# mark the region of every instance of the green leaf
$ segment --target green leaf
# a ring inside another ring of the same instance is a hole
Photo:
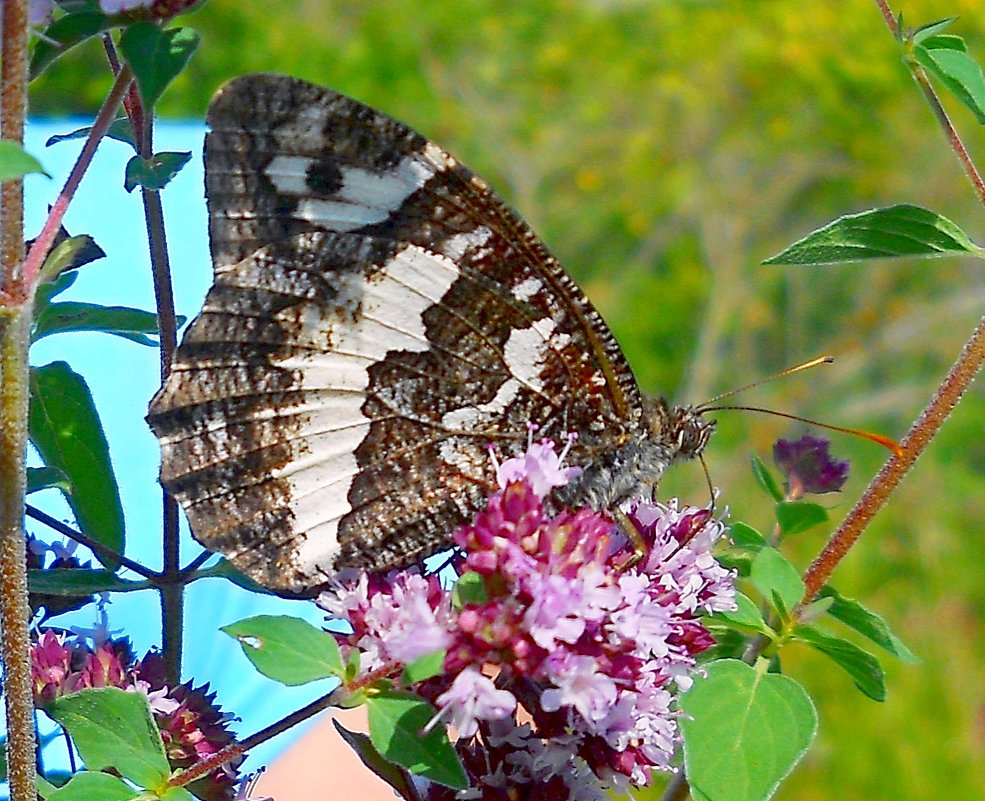
[[[377,751],[369,737],[363,734],[350,731],[341,726],[334,718],[332,722],[336,729],[349,746],[353,749],[364,765],[389,785],[395,789],[401,798],[414,798],[419,797],[412,780],[404,769],[387,760]]]
[[[809,502],[799,501],[795,502],[781,502],[776,505],[775,513],[783,538],[806,531],[815,526],[825,522],[829,519],[827,509],[817,504]]]
[[[191,158],[191,152],[163,152],[155,154],[151,159],[144,159],[137,156],[132,157],[126,166],[124,187],[128,193],[138,186],[151,190],[159,190],[164,188],[175,176]]]
[[[925,39],[914,47],[914,57],[919,64],[938,80],[959,100],[971,110],[980,124],[985,124],[985,76],[980,65],[967,53],[963,40],[956,36],[934,36]]]
[[[25,151],[22,147],[15,142],[7,140],[0,140],[0,181],[6,181],[22,177],[29,174],[42,174],[50,178],[51,177],[43,168],[39,160]]]
[[[736,571],[738,576],[744,578],[749,576],[755,553],[751,551],[736,549],[732,549],[715,554],[715,559],[724,569]]]
[[[745,548],[757,551],[768,546],[766,539],[759,531],[745,523],[737,522],[730,525],[728,533],[733,545],[738,548]]]
[[[139,793],[117,777],[104,773],[89,771],[82,771],[74,775],[63,787],[55,789],[47,798],[51,801],[129,801],[138,797]]]
[[[75,596],[93,594],[106,591],[117,592],[129,592],[153,588],[153,584],[145,580],[129,580],[121,578],[107,570],[80,568],[60,568],[51,570],[32,569],[28,571],[30,592],[49,595]]]
[[[926,37],[923,41],[924,45],[927,49],[946,49],[967,52],[967,47],[964,41],[960,36],[954,35],[935,35]]]
[[[113,120],[104,136],[129,145],[136,151],[137,147],[132,125],[128,117],[121,117]],[[53,135],[46,141],[45,146],[49,147],[63,142],[87,138],[92,130],[91,126],[76,129],[66,134],[59,134]]]
[[[803,599],[805,588],[798,572],[789,561],[773,548],[764,548],[756,556],[751,566],[750,580],[766,599],[772,600],[774,592],[779,597],[785,610],[790,610]]]
[[[66,475],[59,469],[53,467],[29,468],[27,470],[27,486],[26,493],[30,494],[47,489],[57,488],[67,495],[71,493],[72,487]]]
[[[225,579],[237,586],[255,593],[273,595],[274,593],[258,584],[241,572],[228,560],[220,558],[215,564],[198,570],[191,579],[193,581],[205,578],[220,578]]]
[[[140,22],[127,27],[121,35],[120,48],[134,73],[145,109],[152,109],[168,84],[176,77],[185,66],[199,43],[198,34],[190,28],[175,28],[163,29],[151,22]]]
[[[468,787],[468,781],[460,761],[448,738],[444,726],[436,725],[425,734],[421,733],[437,712],[432,705],[415,694],[396,691],[385,691],[371,697],[367,700],[370,735],[373,746],[387,759],[434,782],[462,791]]]
[[[809,603],[800,609],[798,616],[799,621],[804,624],[809,624],[814,622],[824,615],[827,614],[833,602],[833,598],[820,598]]]
[[[36,294],[35,309],[41,313],[50,298],[64,290],[74,282],[76,276],[72,276],[65,284],[53,287],[56,278],[67,278],[67,271],[74,270],[106,255],[92,237],[85,235],[71,237],[66,234],[50,251],[41,268],[39,278],[41,283]],[[45,287],[53,286],[50,291],[45,292]]]
[[[97,11],[84,12],[67,14],[55,20],[36,41],[30,63],[30,75],[32,80],[54,61],[73,47],[113,27],[113,19]]]
[[[112,768],[125,778],[135,782],[143,787],[154,788],[170,776],[170,768],[159,732],[152,715],[145,695],[116,688],[85,689],[59,698],[45,710],[67,729],[89,771],[97,771]]]
[[[684,742],[684,762],[694,801],[760,801],[771,797],[779,784],[803,757],[814,738],[817,727],[817,715],[811,699],[800,685],[789,677],[758,670],[737,660],[724,660],[708,664],[705,676],[697,678],[694,685],[680,700],[684,714],[680,719]]]
[[[405,685],[411,685],[442,674],[446,651],[440,650],[420,657],[407,665],[402,672],[401,682]]]
[[[736,592],[735,599],[739,609],[732,611],[720,611],[715,613],[714,619],[722,619],[741,627],[753,630],[763,634],[772,635],[772,631],[763,619],[758,607],[755,603],[741,592]]]
[[[915,29],[912,33],[912,39],[915,43],[919,43],[929,37],[934,36],[948,27],[956,21],[959,17],[953,16],[930,23],[928,23]]]
[[[58,272],[57,276],[39,285],[35,297],[35,310],[40,311],[52,298],[65,291],[77,280],[78,274],[74,272],[72,267],[66,267],[67,272]]]
[[[223,632],[239,641],[243,651],[260,673],[285,685],[294,686],[329,677],[341,677],[344,673],[344,665],[334,637],[299,618],[261,615],[245,619],[221,628]]]
[[[804,643],[829,657],[850,675],[858,689],[869,698],[881,702],[886,698],[885,676],[878,659],[873,655],[847,640],[824,633],[811,626],[799,624],[794,630],[793,639]]]
[[[754,476],[758,484],[776,501],[781,501],[784,497],[784,492],[768,468],[754,452],[751,456],[751,463]]]
[[[58,787],[39,775],[36,775],[35,779],[35,783],[38,794],[41,798],[47,801],[58,788]],[[3,777],[6,778],[6,766],[5,755],[3,758],[4,764]]]
[[[819,598],[832,598],[833,602],[828,610],[828,614],[840,621],[888,652],[905,662],[914,663],[920,661],[899,638],[892,632],[884,619],[867,608],[857,600],[846,598],[831,586],[824,586],[818,594]]]
[[[867,259],[968,253],[980,258],[985,257],[985,250],[974,244],[960,228],[948,219],[934,212],[912,205],[903,204],[842,217],[798,241],[779,254],[764,261],[763,264],[823,264]]]
[[[108,306],[84,302],[67,301],[49,304],[36,318],[34,332],[34,342],[52,334],[75,331],[94,331],[115,335],[142,345],[157,347],[158,341],[150,337],[159,335],[158,319],[155,313],[128,307]],[[179,317],[177,323],[182,325],[185,318]]]
[[[198,798],[191,792],[183,787],[169,787],[159,796],[164,801],[198,801]],[[197,786],[199,782],[206,781],[201,779],[196,782],[191,786]]]
[[[47,365],[31,368],[30,439],[47,466],[60,469],[68,478],[73,488],[67,499],[82,533],[119,553],[124,553],[125,536],[123,512],[108,447],[96,409],[85,381],[64,362],[54,362]],[[114,570],[118,565],[97,554],[101,564]]]
[[[461,575],[454,585],[452,593],[452,600],[455,608],[460,609],[466,605],[471,604],[480,605],[488,601],[488,595],[483,577],[479,574],[472,571],[467,571]]]

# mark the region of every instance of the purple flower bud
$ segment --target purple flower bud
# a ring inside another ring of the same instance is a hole
[[[774,461],[787,478],[789,494],[795,498],[807,493],[821,494],[840,491],[848,477],[849,461],[834,461],[829,453],[829,443],[827,439],[805,435],[793,443],[783,439],[776,441],[773,450]]]

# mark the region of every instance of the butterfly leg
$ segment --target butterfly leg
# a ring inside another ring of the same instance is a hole
[[[610,511],[615,521],[626,535],[633,547],[633,553],[629,554],[618,569],[622,571],[630,569],[641,562],[648,553],[649,549],[642,536],[640,529],[630,517],[620,508],[614,507]]]

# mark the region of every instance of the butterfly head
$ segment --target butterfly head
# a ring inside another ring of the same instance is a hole
[[[716,421],[705,417],[702,407],[689,406],[672,406],[662,397],[647,402],[645,411],[647,423],[652,436],[661,442],[678,458],[694,458],[701,454],[715,428]]]

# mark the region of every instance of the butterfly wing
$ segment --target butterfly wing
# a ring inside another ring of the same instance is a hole
[[[487,446],[523,443],[530,422],[552,435],[578,431],[574,460],[582,462],[640,435],[642,406],[637,384],[615,340],[594,308],[525,224],[467,169],[412,129],[348,97],[289,77],[252,74],[223,87],[208,110],[206,178],[215,279],[200,316],[189,326],[148,418],[162,445],[162,483],[184,505],[195,537],[265,586],[295,592],[313,591],[342,566],[388,567],[409,564],[447,543],[452,532],[478,508],[493,485]]]

